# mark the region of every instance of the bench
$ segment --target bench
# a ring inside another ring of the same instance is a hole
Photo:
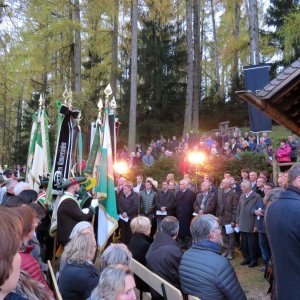
[[[63,300],[63,299],[59,290],[55,276],[50,260],[47,261],[48,265],[48,276],[50,283],[50,288],[53,290],[56,300]]]
[[[132,259],[132,262],[131,267],[135,275],[136,275],[140,278],[159,294],[164,297],[165,300],[182,300],[183,298],[181,291],[175,287],[167,281],[151,271],[143,265],[134,259]],[[200,298],[198,298],[193,296],[189,296],[189,300],[196,300]]]

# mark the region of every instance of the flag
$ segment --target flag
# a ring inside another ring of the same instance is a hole
[[[92,130],[91,135],[92,135],[91,140],[89,157],[87,163],[86,170],[85,168],[85,173],[90,176],[93,176],[94,174],[94,169],[96,160],[99,153],[98,149],[99,149],[101,142],[101,126],[98,121],[97,123],[92,124],[92,128],[95,127],[94,132]]]
[[[98,224],[97,244],[102,251],[108,239],[114,232],[118,225],[118,218],[116,200],[114,181],[113,166],[112,149],[110,131],[108,114],[108,110],[109,109],[105,108],[103,141],[101,150],[101,161],[99,169],[99,179],[96,186],[95,191],[98,192],[102,201],[102,205],[99,205]]]
[[[269,75],[270,65],[259,65],[244,67],[245,86],[247,90],[250,90],[256,93],[269,83]],[[254,107],[252,104],[248,103],[248,110],[250,127],[250,131],[255,133],[268,131],[272,131],[272,119],[261,111]]]
[[[28,178],[30,170],[31,170],[33,161],[34,154],[35,148],[36,139],[37,131],[37,123],[38,125],[37,118],[37,114],[35,111],[32,116],[32,126],[31,130],[29,147],[28,154],[26,172],[26,177],[27,181],[29,180]]]
[[[39,176],[47,176],[51,168],[50,155],[49,141],[48,124],[47,117],[46,113],[44,109],[43,109],[38,112],[37,119],[37,123],[32,126],[36,128],[35,135],[33,143],[30,148],[30,152],[29,156],[32,155],[33,148],[34,150],[32,160],[32,164],[30,169],[28,172],[28,181],[31,188],[39,192],[40,180]]]

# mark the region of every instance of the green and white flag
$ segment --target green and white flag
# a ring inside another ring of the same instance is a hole
[[[30,172],[32,168],[33,159],[35,150],[36,139],[38,122],[37,121],[37,114],[35,111],[32,116],[32,126],[31,130],[29,147],[28,154],[26,172],[26,178],[28,182],[28,175]]]
[[[116,200],[114,181],[112,150],[108,114],[108,110],[106,107],[105,111],[104,122],[104,130],[102,147],[100,148],[101,154],[101,161],[98,174],[99,175],[99,179],[96,186],[95,191],[100,194],[101,205],[99,205],[98,224],[97,244],[102,251],[108,239],[113,233],[116,229],[118,225],[118,218]]]
[[[44,109],[38,111],[36,126],[36,133],[34,138],[33,143],[30,148],[30,151],[34,150],[33,154],[31,167],[28,172],[28,182],[31,188],[39,192],[40,180],[39,176],[47,176],[51,169],[50,154],[49,139],[48,126],[48,122],[46,113]],[[30,152],[29,156],[32,155]],[[35,125],[33,123],[33,128]]]

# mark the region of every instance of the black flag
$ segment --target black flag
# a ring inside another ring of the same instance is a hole
[[[264,88],[269,82],[269,69],[270,69],[269,65],[265,65],[257,65],[246,67],[244,67],[245,86],[247,90],[250,90],[255,93]],[[257,133],[260,132],[272,131],[272,119],[262,112],[258,110],[252,105],[248,102],[248,110],[250,126],[250,131]]]

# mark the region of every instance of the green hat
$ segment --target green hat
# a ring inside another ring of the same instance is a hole
[[[61,184],[61,188],[65,190],[66,189],[73,185],[82,183],[82,182],[86,181],[87,178],[85,177],[71,177],[71,178],[64,180]]]

